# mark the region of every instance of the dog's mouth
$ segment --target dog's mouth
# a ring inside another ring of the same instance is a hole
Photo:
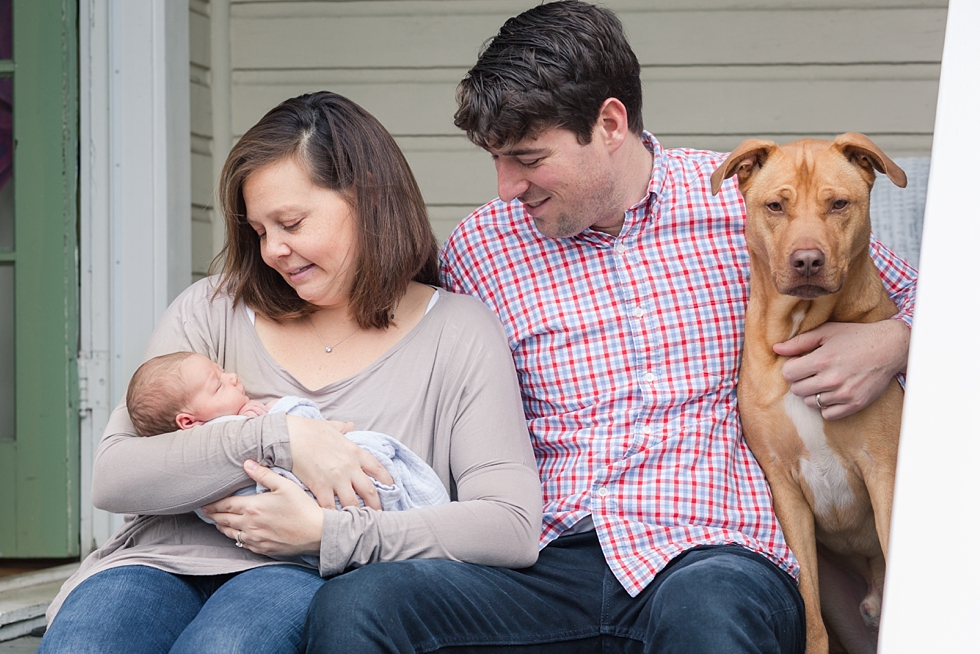
[[[822,286],[811,284],[803,284],[789,289],[784,294],[807,300],[811,300],[835,292]]]

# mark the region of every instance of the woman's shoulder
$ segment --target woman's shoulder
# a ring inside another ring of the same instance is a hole
[[[490,318],[496,321],[496,316],[491,309],[484,304],[479,298],[467,294],[454,292],[440,287],[435,290],[440,295],[435,306],[441,305],[453,316],[457,316],[462,319],[482,321]]]
[[[158,323],[151,341],[151,346],[156,344],[165,349],[173,347],[175,338],[178,344],[185,345],[184,341],[211,340],[229,331],[229,326],[238,322],[235,318],[236,313],[245,309],[241,302],[236,308],[231,297],[220,289],[220,277],[208,277],[193,283],[178,295],[166,310]]]
[[[439,287],[437,291],[439,296],[434,308],[438,309],[437,316],[443,325],[453,327],[475,339],[482,339],[491,334],[494,338],[503,337],[504,332],[502,324],[496,314],[479,299],[473,296],[453,292]]]
[[[200,315],[202,311],[207,312],[217,311],[223,313],[232,310],[234,303],[233,299],[221,286],[222,277],[216,275],[201,279],[193,283],[181,292],[170,305],[170,310],[174,310],[184,314]]]

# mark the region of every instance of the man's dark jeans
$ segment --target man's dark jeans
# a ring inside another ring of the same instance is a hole
[[[519,571],[434,559],[375,563],[327,581],[316,594],[307,619],[306,634],[308,652],[485,652],[500,651],[534,653],[625,652],[731,654],[741,652],[803,653],[805,641],[804,606],[793,579],[762,556],[735,545],[692,549],[670,563],[637,597],[632,599],[608,570],[595,532],[561,537],[543,550],[536,565]]]

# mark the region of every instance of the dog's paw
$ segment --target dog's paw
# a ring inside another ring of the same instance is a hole
[[[878,629],[881,615],[881,597],[879,594],[872,592],[860,603],[860,612],[864,621],[867,626],[874,629]]]

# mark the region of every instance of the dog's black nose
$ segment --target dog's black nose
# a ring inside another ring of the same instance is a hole
[[[820,250],[814,249],[798,250],[792,253],[790,263],[796,273],[802,277],[808,278],[819,273],[824,263],[824,255]]]

